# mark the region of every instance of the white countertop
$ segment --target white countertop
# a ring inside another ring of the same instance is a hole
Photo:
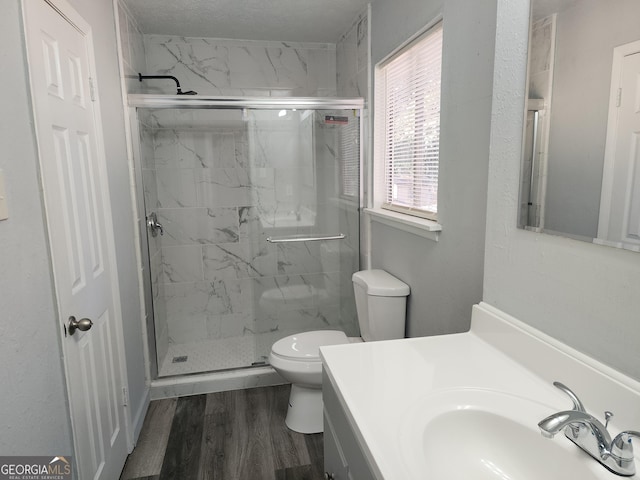
[[[640,429],[640,384],[533,330],[490,306],[482,304],[474,307],[471,332],[451,335],[322,347],[321,354],[327,374],[333,383],[362,448],[377,476],[385,480],[415,478],[417,468],[407,450],[407,438],[411,436],[412,424],[434,396],[453,389],[493,391],[524,398],[539,404],[536,416],[526,420],[535,426],[542,418],[539,412],[551,413],[569,408],[571,403],[564,394],[551,385],[555,379],[563,382],[577,393],[591,413],[601,418],[604,408],[620,412],[616,417],[625,429]],[[603,470],[603,478],[618,478],[590,459],[595,470]],[[580,450],[563,437],[571,455]],[[618,431],[613,423],[609,430]]]

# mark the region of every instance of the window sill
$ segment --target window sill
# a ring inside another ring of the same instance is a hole
[[[434,221],[418,217],[379,208],[372,209],[366,208],[365,212],[370,218],[371,222],[376,222],[417,235],[437,242],[439,237],[439,232],[442,231],[442,225]]]

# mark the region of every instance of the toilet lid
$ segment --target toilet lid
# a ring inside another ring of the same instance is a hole
[[[311,361],[320,361],[319,348],[323,346],[343,344],[349,343],[347,336],[341,331],[328,330],[324,331],[314,331],[291,335],[280,340],[274,343],[272,347],[272,352],[282,357]]]

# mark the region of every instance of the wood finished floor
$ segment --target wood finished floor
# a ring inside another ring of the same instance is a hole
[[[291,431],[284,425],[290,386],[283,385],[153,401],[147,413],[137,445],[128,458],[120,480],[323,480],[323,434],[303,435]]]

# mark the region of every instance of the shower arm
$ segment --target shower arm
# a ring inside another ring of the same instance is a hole
[[[182,92],[180,84],[176,77],[168,75],[143,75],[139,72],[139,81],[141,82],[146,79],[170,79],[175,81],[177,89],[177,95],[197,95],[197,92],[193,91]]]

